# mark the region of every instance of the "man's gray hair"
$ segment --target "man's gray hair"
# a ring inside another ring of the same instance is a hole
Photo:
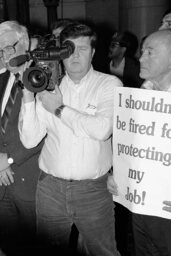
[[[22,38],[23,38],[24,41],[26,45],[29,45],[29,38],[27,28],[25,26],[21,25],[16,21],[7,21],[0,23],[0,35],[1,37],[4,33],[12,31],[13,32],[15,32],[18,38],[18,40]]]

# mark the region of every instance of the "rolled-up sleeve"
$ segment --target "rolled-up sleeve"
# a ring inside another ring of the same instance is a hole
[[[46,134],[46,128],[41,121],[40,117],[42,116],[37,114],[38,110],[36,109],[40,107],[34,102],[36,101],[31,101],[33,102],[25,103],[22,102],[19,118],[18,129],[19,129],[20,139],[23,144],[26,148],[32,148],[38,145],[39,142],[43,139]]]
[[[105,140],[109,138],[112,133],[113,125],[112,127],[113,122],[114,88],[114,87],[118,86],[122,86],[121,80],[117,79],[111,79],[104,85],[99,88],[98,93],[98,100],[95,114],[93,115],[89,114],[85,112],[78,111],[70,107],[66,106],[63,110],[62,114],[61,119],[66,125],[72,129],[76,136],[89,138],[97,140]]]

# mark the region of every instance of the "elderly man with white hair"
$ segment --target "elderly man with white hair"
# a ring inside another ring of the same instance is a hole
[[[19,138],[18,125],[18,118],[20,110],[22,94],[22,89],[19,85],[20,83],[21,86],[23,73],[26,67],[30,63],[25,63],[16,67],[17,66],[11,66],[10,60],[26,53],[29,48],[29,39],[27,29],[15,21],[5,21],[0,24],[0,56],[3,66],[6,71],[0,75],[0,245],[6,254],[11,252],[17,255],[26,255],[29,248],[31,248],[35,234],[36,225],[35,196],[36,187],[39,174],[38,159],[41,148],[41,144],[31,149],[26,149],[22,144]]]

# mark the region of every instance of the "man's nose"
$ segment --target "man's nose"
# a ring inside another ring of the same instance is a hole
[[[145,62],[143,61],[147,58],[147,54],[143,53],[142,53],[139,59],[140,62]]]
[[[73,53],[74,58],[75,57],[78,57],[79,56],[79,52],[78,48],[75,47],[75,49]]]
[[[10,61],[9,60],[11,56],[11,54],[6,52],[3,52],[3,57],[1,58],[5,61],[4,62]]]

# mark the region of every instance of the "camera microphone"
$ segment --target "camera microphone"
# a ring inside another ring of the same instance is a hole
[[[9,62],[10,66],[13,67],[17,67],[23,64],[31,59],[29,54],[22,54],[24,55],[20,55],[11,59]]]

